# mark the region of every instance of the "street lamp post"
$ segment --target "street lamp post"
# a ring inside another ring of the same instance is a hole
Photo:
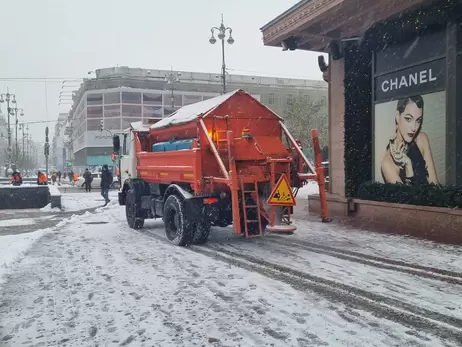
[[[229,32],[229,36],[227,40],[228,44],[232,45],[234,43],[234,39],[232,36],[232,29],[229,27],[225,27],[223,20],[223,14],[221,15],[222,19],[220,27],[212,27],[211,30],[212,35],[209,40],[210,44],[215,44],[217,41],[214,35],[215,32],[218,32],[217,37],[221,40],[222,48],[222,76],[223,90],[223,94],[227,93],[226,92],[226,75],[225,52],[225,44],[226,32]]]
[[[29,130],[29,126],[24,124],[20,124],[20,130],[22,130],[22,163],[23,169],[25,168],[26,158],[26,153],[25,140],[28,134],[24,132]]]
[[[15,117],[15,156],[16,166],[17,164],[19,151],[18,153],[18,123],[19,125],[18,116],[18,112],[20,112],[20,116],[24,116],[24,111],[22,108],[18,108],[16,106],[13,110]]]
[[[7,115],[8,115],[7,119],[8,127],[7,131],[8,137],[8,169],[10,164],[11,165],[12,158],[11,137],[10,116],[11,114],[12,116],[12,109],[10,109],[10,100],[12,104],[16,104],[15,94],[10,94],[8,90],[6,94],[0,94],[0,103],[2,103],[6,101],[7,105]]]
[[[174,108],[175,104],[174,99],[174,84],[177,82],[179,82],[179,78],[181,75],[181,73],[179,72],[175,72],[171,71],[165,75],[165,81],[170,85],[171,97],[171,102],[172,112],[174,112]]]

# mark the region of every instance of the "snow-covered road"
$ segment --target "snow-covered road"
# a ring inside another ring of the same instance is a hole
[[[270,235],[249,241],[234,236],[225,228],[215,228],[207,246],[175,247],[166,241],[161,221],[148,221],[143,231],[134,231],[126,226],[123,208],[113,205],[64,220],[52,229],[40,232],[35,241],[19,260],[10,264],[0,285],[0,346],[291,346],[462,346],[462,287],[461,248],[434,244],[403,237],[348,230],[338,226],[298,220],[298,233],[291,236]]]

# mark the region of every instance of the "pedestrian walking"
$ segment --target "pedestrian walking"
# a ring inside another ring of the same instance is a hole
[[[86,192],[91,192],[91,185],[93,178],[91,173],[88,168],[86,168],[84,174],[83,174],[85,189]]]
[[[104,164],[102,168],[101,179],[101,194],[105,200],[105,207],[110,201],[108,195],[109,194],[109,190],[113,182],[113,175],[111,171],[109,170],[108,165]]]

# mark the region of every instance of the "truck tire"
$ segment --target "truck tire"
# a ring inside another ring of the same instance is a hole
[[[194,244],[204,244],[207,242],[210,232],[211,227],[211,223],[210,222],[200,221],[200,222],[196,224],[194,232],[194,234],[192,242]]]
[[[164,213],[163,217],[166,234],[167,238],[174,244],[180,246],[184,246],[188,244],[192,241],[194,233],[194,225],[188,222],[187,217],[185,213],[181,199],[175,195],[169,195],[164,204]]]
[[[130,189],[127,193],[125,206],[127,222],[130,228],[135,229],[141,229],[144,225],[144,218],[140,218],[141,206],[140,201],[137,201],[136,191],[134,189]]]

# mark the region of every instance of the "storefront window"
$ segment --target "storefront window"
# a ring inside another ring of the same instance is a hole
[[[102,94],[98,93],[99,94],[87,94],[87,105],[102,105],[103,99],[103,98]]]
[[[445,33],[437,33],[417,38],[406,44],[388,47],[375,55],[376,66],[374,88],[375,103],[373,120],[374,128],[374,160],[373,169],[375,181],[389,183],[422,184],[448,184],[447,179],[448,166],[453,164],[447,162],[446,126],[447,122],[446,107],[446,84]]]
[[[162,94],[158,93],[143,93],[143,104],[148,105],[162,105]]]
[[[163,110],[162,106],[144,106],[143,109],[143,118],[160,117],[164,116],[163,115]]]
[[[129,104],[141,104],[141,93],[137,92],[122,92],[122,103]]]
[[[110,93],[105,93],[104,96],[104,103],[105,105],[110,104],[119,104],[120,102],[120,92],[112,92]]]
[[[122,116],[125,117],[135,117],[141,119],[142,114],[141,111],[141,106],[131,105],[122,105]]]
[[[87,109],[87,118],[102,118],[103,116],[103,107],[101,106],[88,106]]]

